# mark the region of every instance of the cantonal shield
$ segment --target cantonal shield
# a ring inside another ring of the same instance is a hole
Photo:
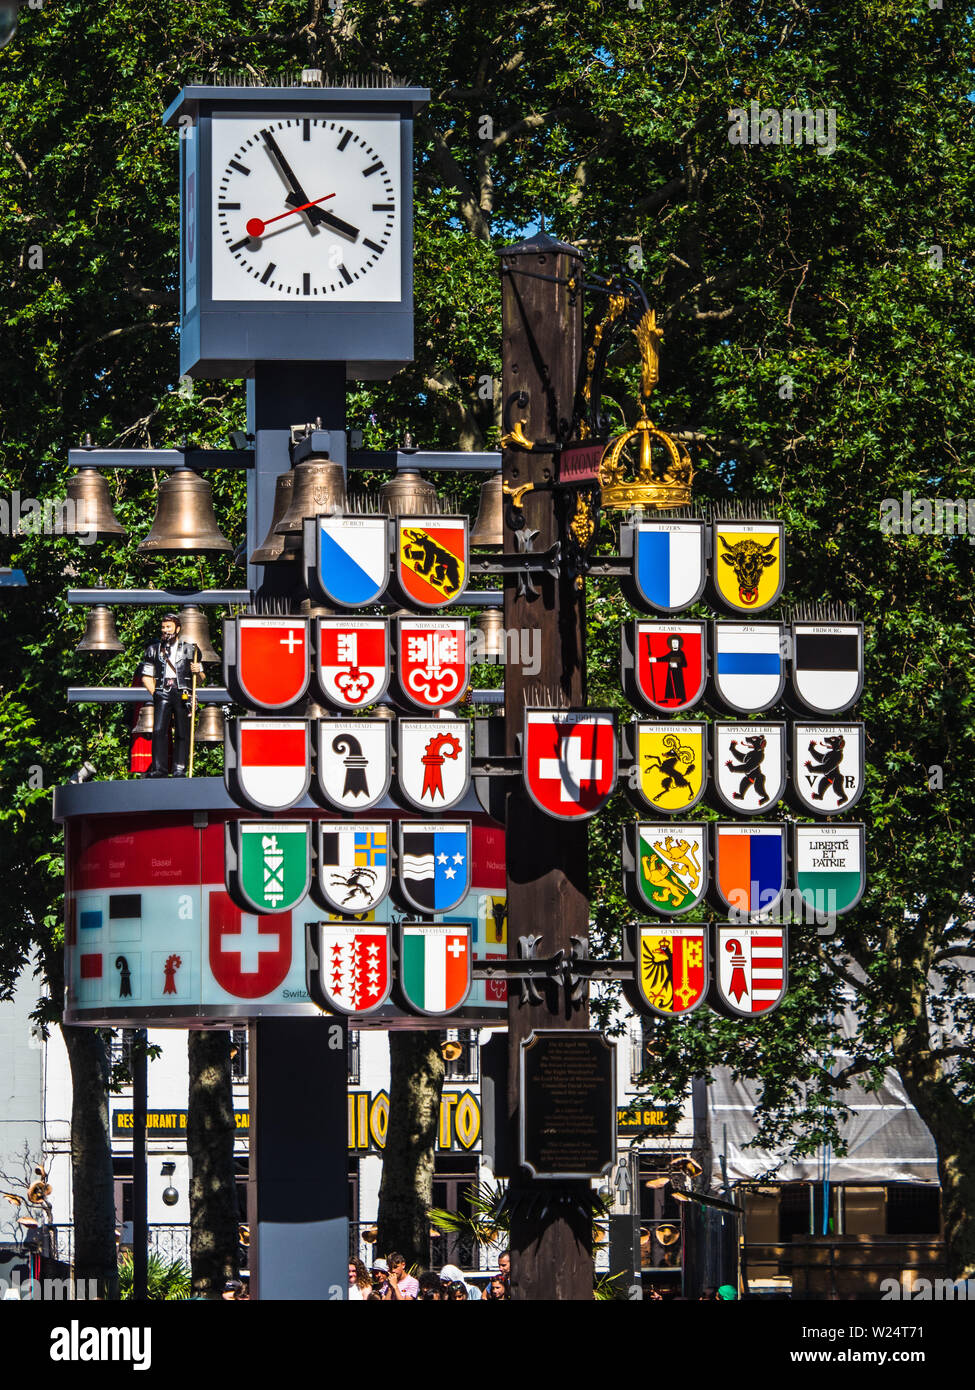
[[[410,618],[402,617],[397,620],[396,674],[399,690],[406,703],[424,710],[455,706],[462,698],[469,682],[469,623],[467,618],[438,619],[423,617]]]
[[[632,662],[635,690],[638,702],[651,710],[667,714],[673,714],[695,707],[703,693],[707,672],[705,622],[671,622],[636,619],[633,624],[631,641],[635,658]],[[628,663],[628,644],[624,644],[623,655],[624,670]]]
[[[310,675],[309,619],[297,617],[241,617],[225,622],[224,679],[234,698],[247,706],[261,710],[281,710],[294,705],[307,691]]]
[[[471,823],[459,821],[443,823],[400,821],[398,874],[395,886],[398,896],[408,910],[423,913],[444,913],[455,909],[468,893],[470,883]]]
[[[732,723],[724,721],[714,721],[714,781],[719,798],[730,810],[743,815],[759,815],[771,811],[784,794],[786,786],[786,727],[784,723],[764,722]]]
[[[352,609],[360,608],[375,602],[386,590],[389,580],[389,522],[386,516],[333,515],[314,518],[314,529],[306,532],[306,539],[314,539],[314,554],[305,554],[305,565],[318,599],[325,603]]]
[[[709,982],[707,925],[702,923],[688,924],[659,923],[637,925],[631,935],[635,960],[635,976],[633,985],[625,985],[626,996],[638,1011],[664,1017],[672,1017],[692,1012],[705,999]]]
[[[623,782],[628,796],[640,810],[650,809],[670,815],[678,815],[690,810],[701,800],[707,781],[706,738],[707,723],[700,721],[656,722],[636,720],[623,727],[632,769]]]
[[[715,893],[721,907],[742,918],[772,911],[780,901],[786,885],[786,840],[784,823],[761,825],[721,822],[715,826],[714,881]]]
[[[637,822],[624,827],[623,846],[624,883],[629,899],[641,910],[649,909],[664,916],[680,914],[696,906],[704,897],[708,884],[708,861],[705,825],[697,823],[657,823]]]
[[[757,613],[770,607],[781,595],[785,579],[784,548],[784,527],[782,521],[745,521],[740,519],[718,520],[713,523],[713,581],[716,599],[722,606],[735,613]]]
[[[273,822],[230,820],[225,824],[225,882],[229,895],[244,912],[263,914],[289,911],[298,906],[308,892],[311,876],[311,826],[308,822],[279,820]]]
[[[316,618],[317,655],[316,678],[323,698],[339,709],[357,710],[379,701],[387,688],[390,674],[388,622],[384,619],[360,618]]]
[[[796,884],[806,904],[815,911],[817,918],[849,912],[860,902],[865,886],[864,845],[864,825],[843,822],[829,825],[799,824],[795,825],[795,862]]]
[[[730,621],[715,621],[712,626],[713,675],[715,690],[722,704],[731,709],[743,713],[759,713],[777,703],[782,694],[785,682],[784,625],[776,623],[741,623]]]
[[[402,1004],[407,1010],[423,1015],[440,1015],[452,1013],[463,1005],[471,989],[473,945],[471,924],[467,923],[440,924],[403,922],[399,928],[399,968],[398,995]]]
[[[664,614],[680,612],[698,600],[703,592],[706,578],[706,533],[704,520],[689,519],[668,521],[652,521],[621,527],[621,556],[632,560],[632,573],[623,583],[623,588],[634,607],[644,611],[653,610]]]
[[[793,726],[792,759],[792,783],[797,803],[819,817],[847,812],[856,805],[864,790],[864,727],[862,723],[838,724],[812,724],[795,722]]]
[[[319,982],[329,1007],[339,1014],[369,1014],[380,1008],[388,1000],[393,980],[390,928],[384,924],[331,921],[318,923]]]
[[[427,609],[440,609],[457,601],[463,592],[468,572],[468,522],[465,516],[405,516],[396,517],[396,572],[397,586],[408,607]]]
[[[863,627],[861,623],[828,623],[794,622],[792,628],[793,656],[792,683],[795,694],[807,708],[824,715],[840,713],[858,701],[863,685]]]
[[[317,869],[316,899],[329,911],[347,915],[372,911],[387,897],[391,886],[392,832],[390,821],[357,821],[351,822],[319,822],[316,829]]]
[[[327,804],[344,811],[369,811],[384,798],[389,788],[391,773],[391,721],[383,718],[318,720],[317,733],[317,790]]]
[[[715,974],[710,1002],[717,1011],[733,1018],[752,1018],[773,1012],[784,999],[788,983],[788,932],[785,926],[744,926],[715,924]]]
[[[396,775],[398,789],[407,805],[423,812],[435,812],[449,809],[457,805],[467,793],[470,783],[470,722],[464,719],[414,719],[400,718],[396,727],[397,748]]]
[[[311,769],[309,724],[307,720],[243,718],[227,720],[225,735],[225,784],[229,793],[238,804],[265,812],[284,811],[296,805],[308,791]]]
[[[242,912],[223,890],[211,890],[207,896],[209,964],[216,983],[228,993],[242,999],[257,999],[278,988],[289,974],[292,957],[292,918],[290,913],[258,914]]]
[[[588,818],[601,809],[614,791],[617,778],[617,736],[615,711],[594,709],[579,711],[528,708],[524,714],[523,775],[525,786],[537,806],[548,815],[564,820]]]

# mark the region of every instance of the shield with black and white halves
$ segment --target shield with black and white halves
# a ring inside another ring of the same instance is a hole
[[[320,793],[328,804],[344,811],[366,811],[377,805],[385,796],[389,788],[391,773],[391,720],[378,718],[348,720],[324,719],[318,721],[317,782]]]
[[[230,820],[225,824],[225,884],[232,901],[246,913],[265,914],[290,911],[305,898],[311,882],[311,826],[308,822],[279,820],[273,822]]]
[[[377,907],[387,896],[391,887],[392,830],[390,821],[357,821],[351,822],[318,822],[316,835],[317,867],[316,899],[329,911],[350,915],[369,911]]]
[[[863,684],[863,623],[795,622],[792,627],[793,656],[792,669],[792,684],[795,694],[806,708],[823,715],[837,714],[847,709],[859,699]]]

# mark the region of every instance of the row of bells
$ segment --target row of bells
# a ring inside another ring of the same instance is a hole
[[[221,705],[209,703],[200,707],[195,723],[194,741],[198,744],[222,744],[224,740],[224,717]],[[151,699],[141,706],[137,720],[133,728],[133,736],[149,737],[153,734],[154,720],[154,709]]]
[[[112,609],[105,605],[95,605],[89,612],[84,635],[74,650],[78,653],[95,653],[116,654],[126,650],[117,635]],[[217,662],[221,659],[212,646],[206,615],[197,605],[186,605],[179,612],[181,635],[185,640],[198,646],[202,663]],[[483,609],[477,620],[477,625],[484,637],[484,655],[487,663],[494,663],[504,659],[505,649],[502,611],[496,607]],[[309,616],[329,616],[331,611],[305,600],[300,609]]]
[[[169,556],[230,553],[233,548],[219,530],[213,508],[211,484],[186,466],[167,475],[158,486],[156,511],[151,531],[136,549],[143,556]],[[263,564],[298,558],[305,518],[346,510],[347,499],[342,465],[332,460],[311,458],[282,473],[277,480],[271,526],[263,544],[252,554],[250,563]],[[95,468],[83,468],[69,479],[66,493],[75,503],[77,516],[97,541],[123,540],[127,534],[113,513],[107,479]],[[380,488],[380,509],[391,516],[434,514],[440,509],[435,486],[407,465]],[[501,475],[497,472],[482,485],[479,512],[470,539],[473,547],[493,547],[502,545],[502,502]]]

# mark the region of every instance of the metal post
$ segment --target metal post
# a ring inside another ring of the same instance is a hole
[[[580,269],[579,253],[543,234],[502,252],[502,343],[504,426],[506,433],[521,422],[524,435],[531,441],[563,439],[571,418],[582,340],[582,297],[562,282]],[[523,935],[541,933],[540,955],[571,949],[571,936],[588,937],[587,827],[546,817],[520,787],[507,798],[508,941]],[[593,1292],[592,1225],[588,1182],[531,1180],[513,1165],[510,1183],[513,1300],[590,1300]],[[539,629],[542,667],[529,677],[518,664],[508,664],[505,674],[506,752],[515,754],[526,704],[581,706],[585,703],[585,594],[564,572],[559,579],[538,578],[538,596],[518,593],[517,576],[505,576],[505,626],[509,631]],[[508,1024],[508,1112],[516,1154],[521,1042],[536,1028],[587,1029],[588,1003],[568,1005],[564,991],[548,986],[541,1004],[522,1003],[509,985]],[[548,489],[525,494],[523,511],[533,550],[543,551],[559,539],[555,494]],[[553,453],[507,449],[503,455],[503,479],[511,487],[552,482]],[[519,548],[506,515],[505,552]]]
[[[146,1044],[148,1031],[139,1028],[134,1032],[131,1059],[133,1086],[133,1144],[132,1177],[133,1209],[132,1232],[133,1282],[133,1301],[144,1301],[148,1300],[148,1200],[146,1142],[148,1097]]]

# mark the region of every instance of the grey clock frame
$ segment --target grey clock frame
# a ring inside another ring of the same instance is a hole
[[[252,376],[256,361],[344,362],[348,380],[384,380],[413,360],[413,117],[430,99],[430,91],[420,88],[217,87],[192,85],[185,88],[163,114],[163,123],[181,131],[180,159],[180,374],[203,379],[239,379]],[[212,293],[212,118],[244,116],[272,118],[348,120],[379,115],[399,117],[401,138],[401,297],[399,302],[317,303],[213,300]],[[194,300],[188,306],[184,250],[187,236],[185,190],[192,146],[198,186],[193,227],[197,250]]]

